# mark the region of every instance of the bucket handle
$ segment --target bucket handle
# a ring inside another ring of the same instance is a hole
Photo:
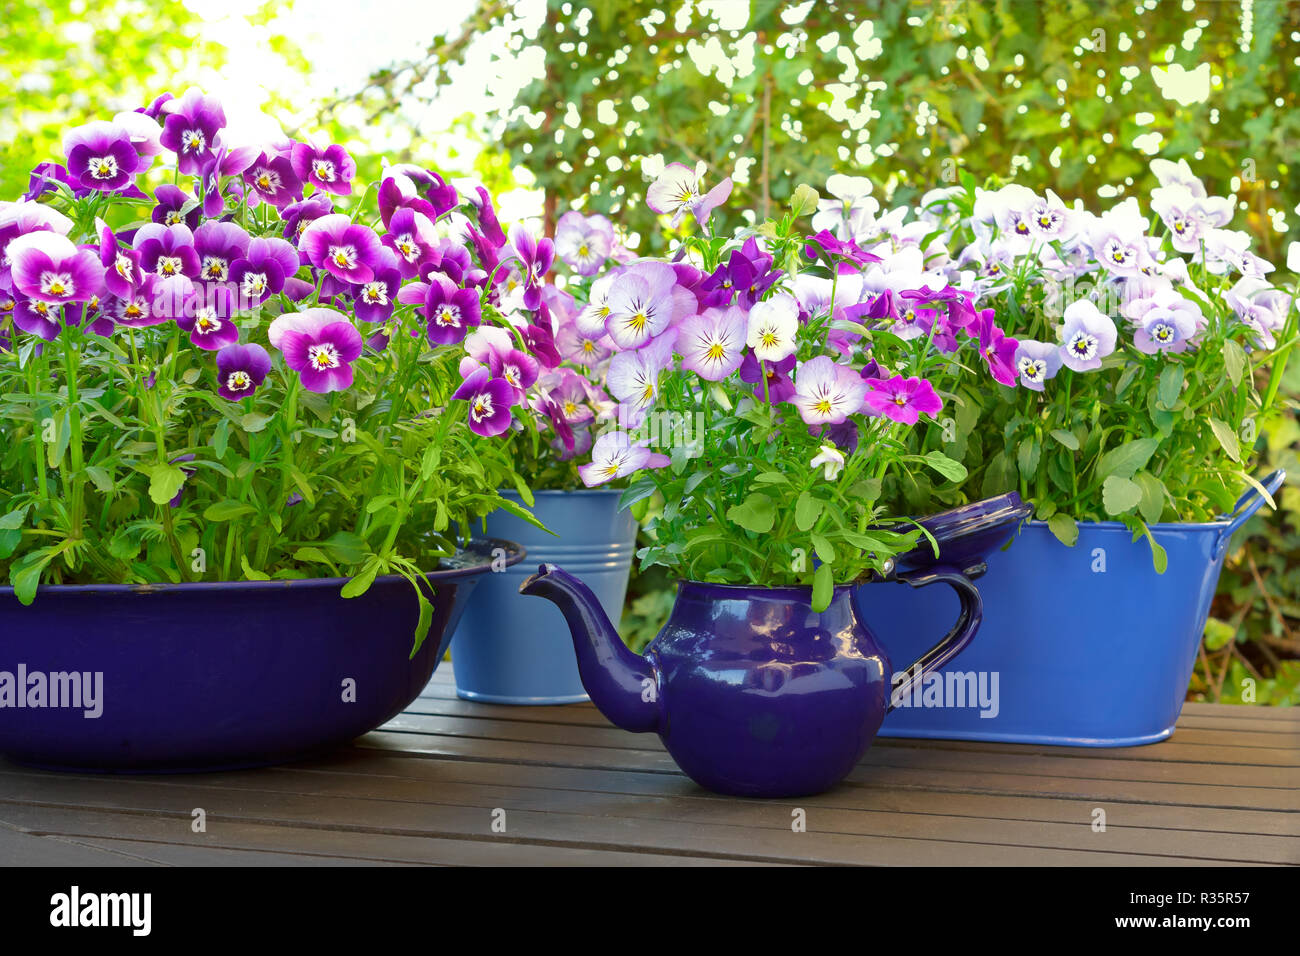
[[[1223,555],[1233,534],[1249,520],[1264,504],[1265,498],[1256,487],[1252,486],[1245,491],[1237,501],[1230,515],[1224,516],[1228,523],[1220,532],[1214,556],[1216,560]],[[1284,469],[1277,469],[1264,478],[1260,483],[1270,496],[1275,495],[1285,481],[1286,473]]]
[[[934,646],[907,668],[908,678],[892,691],[887,713],[895,708],[895,701],[905,699],[921,682],[925,675],[947,664],[969,645],[982,620],[982,597],[968,575],[948,566],[940,565],[898,575],[896,580],[903,581],[915,589],[942,582],[948,584],[956,591],[961,603],[960,613],[957,621],[945,636]]]

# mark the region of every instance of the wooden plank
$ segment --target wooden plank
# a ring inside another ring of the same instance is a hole
[[[74,837],[87,845],[122,841],[161,849],[132,851],[144,858],[183,860],[186,853],[230,854],[227,859],[238,864],[257,855],[282,861],[276,865],[314,865],[314,859],[407,865],[466,865],[629,866],[662,865],[685,866],[740,865],[737,861],[650,853],[635,853],[537,845],[488,840],[439,839],[422,836],[348,831],[229,821],[221,821],[203,834],[191,833],[186,816],[97,809],[0,805],[0,819],[42,827],[47,831]]]
[[[879,738],[872,748],[887,751],[947,751],[955,753],[981,753],[1050,760],[1065,756],[1112,762],[1097,771],[1106,774],[1115,760],[1149,763],[1176,762],[1207,765],[1233,764],[1243,766],[1300,768],[1300,749],[1224,746],[1164,742],[1140,748],[1109,749],[1052,747],[1048,746]],[[663,751],[663,746],[655,734],[630,734],[611,725],[593,726],[522,720],[504,720],[478,715],[455,716],[405,712],[380,728],[385,732],[434,734],[470,738],[568,744],[594,748],[608,747],[622,750]]]
[[[1289,722],[1295,724],[1300,724],[1300,707],[1280,707],[1252,704],[1239,705],[1193,702],[1188,702],[1183,705],[1182,714],[1215,717],[1227,717]]]
[[[0,823],[0,865],[30,867],[60,866],[79,867],[138,867],[152,865],[149,861],[131,853],[92,846],[79,841],[60,837],[31,834]]]
[[[424,781],[353,775],[306,775],[280,769],[224,774],[220,781],[226,789],[315,797],[354,797],[457,807],[505,808],[509,814],[517,810],[723,825],[786,831],[791,827],[791,806],[802,806],[802,801],[757,802],[670,796],[659,797],[537,788],[518,783],[509,786],[440,782],[435,790]],[[1300,863],[1300,836],[1286,837],[1194,832],[1127,826],[1109,820],[1106,832],[1093,832],[1091,811],[1065,823],[990,818],[976,819],[943,813],[868,811],[823,806],[805,809],[808,828],[821,832],[928,839],[982,844],[1191,857],[1233,862]]]
[[[894,793],[888,790],[844,785],[818,796],[799,799],[798,805],[917,812],[1075,823],[1088,820],[1097,803],[1051,796],[1025,797],[915,790]],[[283,771],[322,774],[347,773],[356,767],[364,776],[403,777],[424,781],[433,788],[448,782],[482,783],[505,788],[519,782],[521,771],[517,764],[367,753],[358,749],[341,752],[324,760],[292,765]],[[1105,805],[1109,815],[1121,814],[1123,823],[1136,826],[1213,832],[1292,836],[1297,834],[1295,815],[1280,812],[1209,807],[1151,805],[1111,801]],[[591,792],[628,793],[643,796],[674,796],[725,802],[735,802],[701,789],[682,775],[610,770],[533,766],[526,769],[528,786]],[[773,806],[791,806],[793,801],[774,801]],[[744,805],[762,806],[760,802],[748,801]]]
[[[939,760],[926,767],[921,751],[900,751],[907,756],[894,762],[913,765],[900,767],[876,758],[879,752],[871,751],[849,778],[869,785],[1027,795],[1066,795],[1089,799],[1286,810],[1300,809],[1300,792],[1268,785],[1256,768],[1251,787],[1215,784],[1214,769],[1198,765],[1146,765],[1132,762],[1126,778],[1117,779],[1093,775],[1101,772],[1094,761],[1084,761],[1074,774],[1063,768],[1056,776],[1032,772],[1034,765],[983,761],[979,770],[976,762],[955,765]],[[376,732],[358,740],[358,746],[416,754],[532,764],[677,773],[667,753],[566,745]],[[1270,774],[1279,773],[1271,768],[1262,768]]]

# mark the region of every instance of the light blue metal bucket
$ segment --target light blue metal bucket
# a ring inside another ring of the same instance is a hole
[[[520,595],[517,590],[528,573],[515,567],[482,577],[453,637],[451,651],[458,696],[489,703],[529,705],[574,703],[589,700],[578,672],[570,629],[556,606]],[[533,514],[557,535],[550,535],[501,510],[486,518],[487,534],[523,544],[533,571],[539,563],[554,563],[577,576],[592,589],[612,622],[620,620],[636,543],[637,523],[628,510],[617,509],[622,490],[537,491]],[[503,492],[504,496],[523,504],[516,492]]]
[[[1265,503],[1254,489],[1241,497],[1231,515],[1209,523],[1153,525],[1153,535],[1169,554],[1166,573],[1155,573],[1148,543],[1117,522],[1082,524],[1075,547],[1063,546],[1041,521],[1027,521],[1008,547],[987,557],[988,572],[976,581],[984,602],[984,623],[967,649],[935,682],[886,716],[880,735],[889,736],[1122,748],[1159,741],[1174,733],[1231,536]],[[924,651],[931,635],[956,617],[958,608],[951,595],[876,584],[861,588],[859,600],[870,625],[892,661],[908,662]],[[1274,495],[1286,476],[1278,470],[1261,483]]]

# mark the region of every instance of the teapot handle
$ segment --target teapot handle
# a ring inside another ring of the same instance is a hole
[[[942,639],[907,668],[908,678],[891,691],[888,713],[917,686],[925,675],[945,665],[968,646],[982,621],[982,597],[968,574],[982,574],[983,565],[969,569],[967,574],[948,566],[938,565],[929,568],[897,575],[896,580],[902,581],[916,589],[940,582],[948,584],[956,591],[961,603],[960,614],[955,624]]]

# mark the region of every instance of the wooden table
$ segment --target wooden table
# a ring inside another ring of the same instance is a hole
[[[536,709],[483,705],[456,699],[450,667],[444,665],[424,695],[393,722],[330,757],[274,768],[206,775],[103,776],[45,773],[0,761],[0,863],[81,865],[364,864],[730,865],[795,863],[964,865],[1039,864],[1129,865],[1300,864],[1300,710],[1189,704],[1171,740],[1140,748],[1106,750],[880,739],[845,784],[822,796],[784,801],[746,801],[711,795],[682,777],[653,735],[632,735],[611,727],[589,704]],[[1105,832],[1092,828],[1096,809],[1105,811]],[[196,808],[205,814],[205,832],[193,832]],[[807,830],[795,832],[800,810]]]

